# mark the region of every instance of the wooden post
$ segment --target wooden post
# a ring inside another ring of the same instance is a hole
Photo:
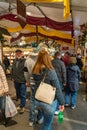
[[[38,36],[38,25],[36,25],[36,42],[38,45],[38,39],[39,41]]]
[[[0,60],[2,64],[2,60],[3,52],[2,43],[0,41]]]

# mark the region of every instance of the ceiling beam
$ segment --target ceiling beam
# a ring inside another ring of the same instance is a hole
[[[71,10],[74,11],[72,10],[79,11],[87,12],[87,7],[75,6],[71,6]]]
[[[50,4],[44,3],[38,3],[39,6],[47,7],[54,8],[58,8],[63,9],[64,7],[62,3],[58,4],[60,3],[48,3]],[[87,12],[87,7],[79,6],[77,6],[71,5],[71,10],[74,11],[72,10],[79,11]]]
[[[64,7],[63,3],[58,3],[60,2],[56,3],[38,3],[36,4],[40,7],[41,6],[45,7],[56,8],[63,9]],[[75,10],[76,11],[80,11],[87,12],[87,7],[79,6],[72,5],[72,2],[71,4],[70,7],[71,5],[71,10],[74,11]],[[16,0],[8,0],[4,0],[4,3],[6,1],[7,3],[12,4],[16,2]],[[29,2],[24,4],[26,4],[27,7],[29,4]],[[0,0],[1,3],[3,1],[1,0]]]

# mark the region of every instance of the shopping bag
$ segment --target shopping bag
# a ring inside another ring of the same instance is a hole
[[[5,113],[6,118],[15,116],[17,113],[17,109],[14,103],[9,95],[7,97],[6,95],[6,100]]]

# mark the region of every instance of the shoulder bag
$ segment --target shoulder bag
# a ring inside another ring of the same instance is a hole
[[[55,97],[56,87],[54,87],[51,85],[44,82],[44,80],[46,75],[45,73],[44,77],[36,91],[35,95],[35,99],[39,100],[40,101],[44,102],[48,104],[51,104],[53,101]]]

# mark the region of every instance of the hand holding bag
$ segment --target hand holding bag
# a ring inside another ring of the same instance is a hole
[[[10,96],[8,96],[10,95],[6,96],[6,100],[5,113],[6,118],[15,116],[17,114],[17,110],[15,105]]]
[[[40,101],[44,102],[48,104],[51,104],[53,101],[55,97],[56,88],[49,84],[45,83],[44,82],[45,76],[47,75],[45,75],[42,81],[37,89],[35,94],[35,98]]]

